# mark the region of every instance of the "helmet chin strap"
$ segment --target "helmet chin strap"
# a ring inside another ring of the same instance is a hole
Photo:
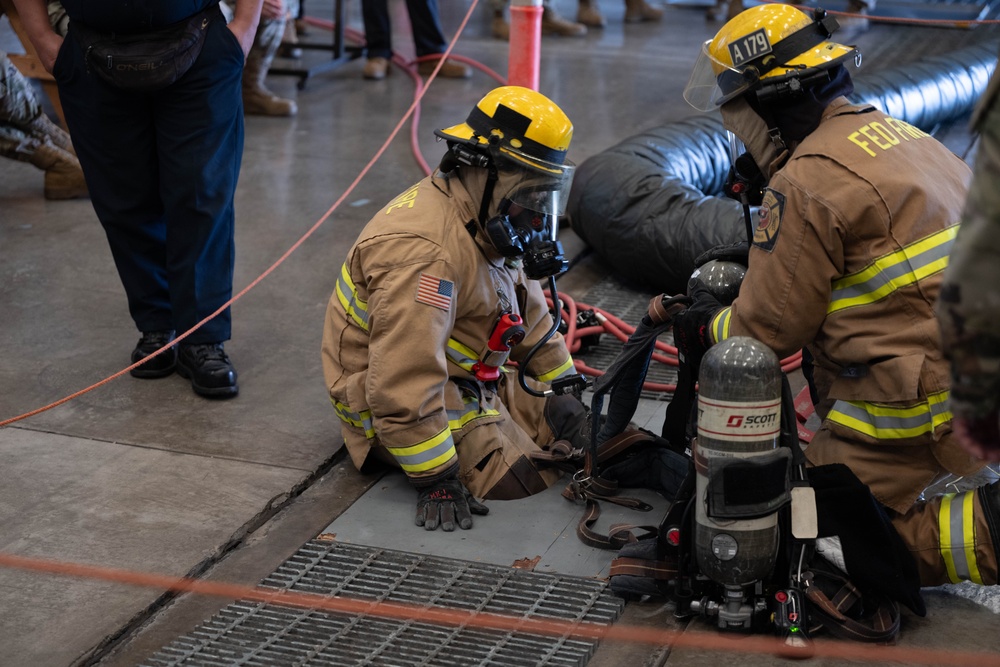
[[[485,226],[490,218],[489,211],[493,196],[496,184],[499,178],[498,171],[494,160],[489,159],[487,167],[487,179],[485,184],[478,217],[480,226]]]

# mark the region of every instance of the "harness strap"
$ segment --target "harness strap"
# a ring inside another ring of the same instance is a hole
[[[643,577],[661,581],[671,581],[677,578],[679,572],[676,564],[662,560],[652,560],[627,557],[613,558],[610,568],[610,577],[621,575]]]
[[[857,620],[847,615],[854,606],[862,601],[862,594],[849,580],[840,580],[841,586],[832,600],[817,586],[807,584],[805,591],[807,599],[811,602],[810,617],[813,626],[811,632],[825,629],[838,638],[888,645],[894,645],[900,629],[900,611],[897,602],[884,598],[880,599],[875,612],[863,620]]]
[[[647,534],[655,534],[657,528],[653,526],[625,524],[616,524],[611,526],[608,534],[604,535],[593,530],[592,527],[600,516],[601,511],[598,503],[593,499],[587,499],[584,515],[577,527],[577,536],[585,545],[606,550],[618,550],[627,544],[638,540],[640,536],[636,535],[634,531],[639,530],[643,531]],[[562,494],[567,497],[568,488]]]

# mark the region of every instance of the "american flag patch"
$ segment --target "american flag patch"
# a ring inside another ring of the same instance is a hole
[[[422,272],[419,279],[416,296],[416,301],[430,305],[443,310],[450,310],[454,289],[454,283]]]

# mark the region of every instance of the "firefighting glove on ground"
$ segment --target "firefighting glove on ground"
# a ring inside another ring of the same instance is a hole
[[[456,477],[449,477],[437,481],[418,489],[418,500],[415,520],[416,526],[422,526],[427,530],[434,530],[440,525],[443,531],[450,532],[455,530],[456,525],[463,529],[470,529],[473,525],[472,514],[485,515],[489,513],[489,508],[475,500]]]
[[[703,286],[695,283],[691,296],[693,301],[689,307],[675,317],[673,327],[674,342],[683,361],[689,365],[696,378],[701,359],[713,343],[710,333],[709,326],[713,317],[724,306]]]

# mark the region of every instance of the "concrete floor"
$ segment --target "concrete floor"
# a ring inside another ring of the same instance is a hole
[[[323,313],[344,255],[363,224],[387,201],[422,176],[403,132],[327,221],[266,279],[234,305],[234,337],[226,347],[240,372],[240,397],[224,403],[197,398],[179,375],[152,382],[122,377],[62,405],[0,429],[0,553],[253,585],[300,546],[350,510],[378,479],[356,473],[342,453],[338,425],[325,393],[319,360]],[[89,201],[49,202],[41,198],[42,173],[26,164],[2,160],[0,171],[0,421],[47,405],[124,369],[136,337],[107,245]],[[269,87],[298,101],[299,115],[292,119],[249,117],[243,168],[237,198],[237,291],[256,279],[325,214],[373,156],[413,100],[413,84],[399,69],[382,82],[363,81],[360,61],[311,78],[300,91],[293,77],[269,77]],[[700,43],[717,29],[697,8],[670,6],[663,24],[622,25],[623,2],[600,0],[609,25],[580,39],[545,37],[540,88],[560,104],[577,126],[571,156],[577,163],[636,132],[692,114],[680,96]],[[0,666],[134,665],[229,601],[167,594],[161,590],[0,568]],[[1000,615],[951,591],[935,592],[929,619],[905,618],[904,640],[912,645],[996,651]],[[435,81],[422,102],[419,147],[431,165],[441,156],[431,130],[458,122],[495,82],[479,72],[469,81]],[[963,32],[876,26],[858,44],[884,56],[885,66],[915,54],[893,53],[889,46],[899,31],[923,30],[931,52],[970,38],[987,39],[986,28]],[[454,52],[506,72],[507,45],[489,38],[489,9],[477,7]],[[607,645],[591,664],[707,664],[715,658],[640,646]],[[586,261],[560,281],[560,288],[579,298],[609,268]],[[625,621],[675,628],[677,623],[657,609],[628,605]],[[403,3],[390,4],[399,53],[413,57]],[[441,13],[448,35],[454,34],[470,2],[442,0]],[[962,121],[941,129],[945,142],[960,154],[970,143]],[[308,0],[307,15],[331,19],[331,1]],[[20,51],[4,19],[0,24],[0,49]],[[346,25],[360,31],[359,4],[348,2]],[[571,0],[554,3],[567,16],[576,10]],[[424,531],[399,536],[403,550]],[[306,52],[307,63],[325,59],[323,52]],[[564,233],[568,248],[581,249],[570,232]],[[311,41],[326,37],[315,29]]]

